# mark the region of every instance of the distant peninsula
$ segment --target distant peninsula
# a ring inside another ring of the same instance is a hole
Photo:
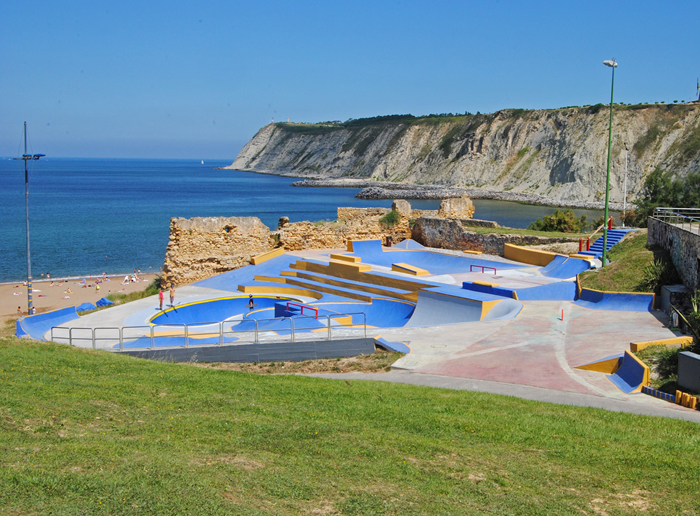
[[[265,126],[248,142],[228,169],[283,175],[320,181],[301,186],[339,185],[370,189],[363,194],[369,198],[394,197],[420,198],[454,196],[466,193],[474,198],[493,198],[543,204],[593,208],[601,206],[604,199],[609,117],[608,106],[599,105],[543,110],[506,109],[490,114],[434,115],[423,117],[395,115],[327,123],[276,123]],[[627,156],[627,190],[629,203],[638,194],[647,175],[658,167],[682,177],[691,172],[700,172],[700,102],[686,104],[614,105],[614,114],[610,198],[614,208],[622,206]]]

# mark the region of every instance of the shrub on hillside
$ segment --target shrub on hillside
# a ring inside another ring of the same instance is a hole
[[[401,216],[397,210],[392,210],[378,220],[382,223],[387,226],[393,226],[397,224],[400,220]]]
[[[571,209],[561,210],[556,208],[555,212],[531,223],[527,229],[542,231],[552,231],[572,233],[583,232],[588,228],[588,224],[586,214],[578,218]]]
[[[636,200],[637,208],[633,213],[635,218],[630,222],[639,227],[646,227],[648,217],[652,215],[655,208],[660,207],[694,208],[700,206],[700,173],[690,173],[684,178],[674,178],[672,174],[658,168],[649,175],[645,181],[641,196]]]

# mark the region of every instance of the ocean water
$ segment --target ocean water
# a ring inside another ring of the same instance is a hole
[[[139,269],[143,272],[158,272],[162,266],[168,241],[170,218],[175,217],[218,216],[257,216],[269,227],[276,228],[278,217],[288,216],[291,221],[335,219],[337,206],[374,207],[391,207],[391,200],[367,201],[354,198],[357,189],[333,188],[297,188],[289,186],[293,180],[285,177],[216,169],[230,164],[231,160],[221,161],[177,160],[45,158],[30,164],[30,224],[32,272],[35,279],[48,272],[54,277],[124,273]],[[26,247],[24,193],[24,165],[21,161],[0,158],[0,283],[26,279]],[[552,212],[552,208],[497,201],[475,200],[476,218],[496,221],[509,227],[526,227],[531,221]],[[440,201],[409,201],[416,209],[437,209]],[[587,213],[590,219],[601,216],[597,211],[574,210],[579,214]]]

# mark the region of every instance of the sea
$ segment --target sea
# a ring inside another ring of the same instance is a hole
[[[169,234],[170,219],[174,217],[257,216],[270,228],[276,228],[279,217],[286,216],[293,222],[304,220],[335,220],[337,207],[391,207],[392,200],[362,200],[354,198],[357,188],[303,188],[290,186],[293,178],[218,168],[230,165],[233,160],[198,160],[49,158],[29,162],[29,208],[31,265],[34,280],[40,279],[48,273],[52,278],[131,273],[136,269],[144,272],[159,272],[163,265]],[[27,278],[24,162],[0,157],[0,283],[17,282]],[[475,218],[495,221],[504,226],[524,229],[533,221],[552,212],[555,208],[500,201],[476,199]],[[408,200],[415,209],[438,209],[439,201]],[[600,217],[602,212],[593,210],[574,210],[578,216],[586,214],[590,220]]]

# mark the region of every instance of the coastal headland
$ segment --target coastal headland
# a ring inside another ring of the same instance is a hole
[[[506,109],[490,114],[472,114],[417,117],[406,115],[381,116],[340,122],[308,123],[274,123],[261,128],[241,151],[229,169],[319,180],[325,182],[303,186],[350,186],[353,179],[364,188],[375,187],[390,191],[409,184],[415,193],[410,195],[373,190],[362,192],[363,198],[419,198],[453,196],[452,188],[473,198],[492,198],[542,204],[578,207],[599,207],[604,203],[609,114],[607,106],[599,105],[541,110]],[[648,174],[658,168],[671,170],[680,177],[700,168],[700,103],[672,105],[614,105],[610,198],[616,208],[621,207],[626,187],[628,201],[633,201],[640,191]]]

